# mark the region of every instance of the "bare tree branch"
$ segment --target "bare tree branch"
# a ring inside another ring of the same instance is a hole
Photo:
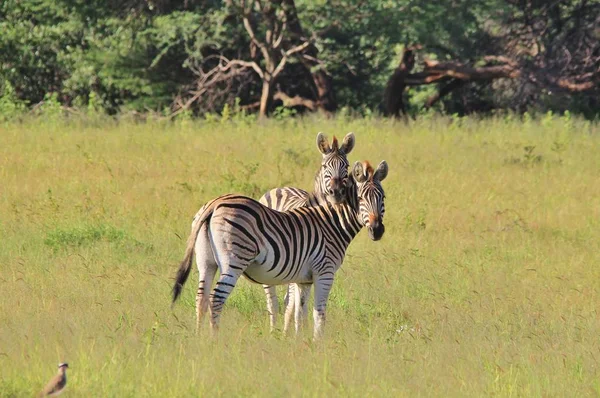
[[[175,98],[172,107],[175,110],[171,116],[175,116],[180,113],[191,108],[195,104],[201,101],[205,102],[208,108],[213,108],[214,103],[220,98],[232,95],[235,99],[235,87],[234,82],[241,77],[245,76],[252,69],[261,77],[262,71],[256,62],[251,62],[239,60],[230,60],[221,55],[212,55],[204,58],[202,65],[190,67],[192,71],[197,77],[196,82],[185,90],[185,94],[181,94]],[[237,84],[239,90],[244,84]],[[206,70],[207,65],[214,64]]]
[[[287,24],[285,20],[281,26],[280,31],[276,40],[274,41],[273,46],[274,49],[278,49],[280,46],[283,40],[284,34],[285,33],[287,28]]]
[[[285,66],[289,57],[297,53],[302,51],[312,44],[308,40],[302,44],[294,47],[286,51],[282,51],[282,58],[272,74],[273,78],[278,76]]]
[[[437,92],[429,97],[427,99],[423,107],[425,109],[429,109],[443,97],[448,94],[452,91],[460,87],[465,86],[466,82],[462,80],[455,79],[444,85],[440,85]]]
[[[253,28],[249,18],[251,14],[247,13],[244,13],[243,18],[243,24],[252,42],[255,46],[259,48],[262,54],[265,59],[269,58],[269,53],[266,45],[257,39]]]
[[[288,96],[288,95],[281,91],[274,94],[274,99],[281,100],[286,107],[303,106],[313,111],[317,108],[317,104],[314,100],[307,99],[297,95],[293,97]]]

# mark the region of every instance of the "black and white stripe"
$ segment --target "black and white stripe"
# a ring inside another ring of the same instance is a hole
[[[347,189],[346,202],[335,205],[327,203],[312,207],[303,207],[284,212],[275,211],[250,198],[237,195],[224,195],[209,202],[196,214],[192,232],[188,240],[184,259],[179,268],[173,290],[173,302],[177,299],[190,273],[193,255],[196,253],[200,279],[197,301],[197,322],[199,323],[210,304],[212,330],[216,330],[222,308],[240,276],[244,275],[258,283],[273,285],[291,283],[315,285],[314,325],[314,338],[322,336],[328,296],[334,280],[335,273],[343,261],[347,247],[363,226],[367,227],[372,240],[379,240],[383,234],[383,210],[384,192],[380,183],[387,175],[388,167],[384,160],[375,172],[368,162],[355,164]],[[210,296],[204,293],[212,284],[217,268],[220,272],[219,278]],[[367,211],[373,214],[362,214]]]
[[[300,207],[317,206],[321,203],[329,202],[335,205],[345,198],[345,191],[348,180],[348,171],[349,163],[346,156],[354,149],[355,142],[354,133],[348,133],[344,138],[340,147],[334,135],[331,147],[326,137],[322,133],[318,133],[316,141],[317,147],[322,155],[321,165],[314,179],[314,190],[312,195],[302,189],[291,187],[276,188],[269,191],[260,198],[259,202],[268,207],[280,211],[285,211]],[[267,310],[269,315],[271,330],[274,331],[279,305],[274,285],[263,285],[267,301]],[[293,303],[288,307],[290,294],[301,287],[290,286],[284,300],[286,308],[286,319],[284,330],[287,330],[292,312],[294,308]],[[303,295],[300,301],[306,302],[307,296],[310,292],[310,285],[305,289],[300,290]]]

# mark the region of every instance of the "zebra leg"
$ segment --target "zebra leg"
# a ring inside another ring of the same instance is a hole
[[[287,300],[285,308],[284,321],[284,335],[287,334],[288,329],[292,318],[292,316],[295,312],[295,295],[297,285],[292,283],[287,286],[287,290],[286,295]]]
[[[199,284],[196,299],[196,313],[197,317],[196,324],[196,333],[198,333],[201,325],[202,320],[207,311],[209,303],[209,294],[218,267],[215,259],[208,235],[208,225],[202,226],[195,244],[195,250],[197,267],[199,272]]]
[[[269,314],[270,324],[270,332],[273,332],[275,329],[277,314],[279,310],[278,299],[277,300],[276,290],[275,286],[267,285],[263,285],[267,300],[267,309]]]
[[[288,286],[288,290],[287,288],[285,293],[284,300],[284,307],[288,307],[287,306],[289,302],[290,294],[289,284]]]
[[[196,328],[196,333],[198,333],[201,326],[202,320],[208,309],[209,301],[209,295],[204,293],[210,291],[215,274],[216,274],[217,268],[216,266],[203,267],[200,271],[199,278],[199,285],[196,298],[196,313],[197,317]]]
[[[300,301],[301,311],[301,315],[300,320],[302,324],[302,327],[306,327],[308,322],[308,303],[312,286],[312,284],[306,284],[304,288],[302,289],[301,294]]]
[[[210,298],[211,322],[211,329],[214,333],[218,331],[218,327],[220,315],[225,302],[233,289],[240,275],[236,273],[232,268],[225,267],[218,280],[212,293]]]
[[[315,298],[313,314],[314,322],[314,331],[313,340],[320,340],[323,336],[326,317],[326,307],[329,295],[333,282],[334,276],[333,272],[327,272],[318,276],[315,282]]]
[[[311,292],[310,291],[311,284],[295,284],[295,294],[294,298],[295,306],[295,328],[296,334],[297,336],[304,325],[305,327],[306,313],[306,300],[308,296],[307,292]]]

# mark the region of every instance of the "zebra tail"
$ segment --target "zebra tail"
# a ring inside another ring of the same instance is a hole
[[[173,296],[172,303],[176,301],[180,295],[184,285],[188,278],[191,270],[192,263],[194,252],[194,246],[201,228],[211,217],[214,210],[214,206],[205,206],[197,220],[188,239],[184,258],[180,265],[175,280],[176,278],[172,291]]]

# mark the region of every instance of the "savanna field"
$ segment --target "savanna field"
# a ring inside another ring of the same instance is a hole
[[[377,119],[288,119],[261,123],[249,120],[148,122],[40,118],[0,127],[0,396],[34,396],[55,372],[58,361],[69,361],[67,396],[103,397],[178,396],[599,396],[600,384],[600,125],[588,121],[547,115],[538,119],[501,117],[487,119],[423,118],[408,125]],[[357,144],[349,160],[388,161],[390,174],[382,184],[386,192],[385,236],[374,243],[363,230],[351,245],[330,295],[325,341],[312,343],[312,320],[299,338],[270,332],[262,287],[241,280],[223,309],[219,338],[211,338],[207,321],[199,336],[195,334],[195,294],[198,278],[195,264],[181,300],[171,309],[171,288],[194,214],[209,198],[234,191],[258,198],[271,187],[290,185],[310,189],[321,158],[314,142],[317,132],[340,137],[353,130]]]

